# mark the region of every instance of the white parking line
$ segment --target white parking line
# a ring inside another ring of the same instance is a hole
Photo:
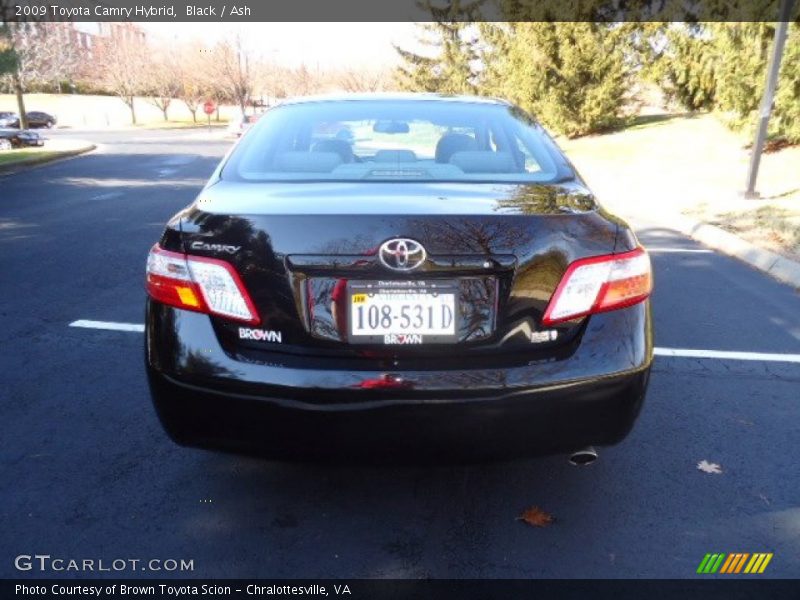
[[[800,363],[800,354],[787,354],[712,350],[671,348],[655,347],[654,352],[655,356],[717,359],[778,362]],[[133,323],[113,322],[86,320],[76,320],[68,325],[73,327],[131,332],[144,333],[144,325]]]
[[[91,200],[109,200],[123,195],[123,192],[111,192],[103,193],[96,195],[90,197]]]
[[[713,253],[713,251],[708,249],[696,249],[674,248],[669,248],[647,247],[647,252],[652,253]]]
[[[69,324],[70,327],[97,329],[133,332],[144,332],[144,325],[131,323],[110,322],[87,320],[77,320]]]
[[[731,351],[708,350],[692,349],[666,348],[656,347],[654,353],[658,356],[697,358],[706,358],[736,360],[757,361],[780,362],[800,363],[800,354],[785,354]]]

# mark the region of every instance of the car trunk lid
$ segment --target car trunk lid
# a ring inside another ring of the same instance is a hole
[[[228,260],[237,269],[259,312],[261,323],[255,328],[215,318],[216,331],[229,350],[257,357],[272,353],[334,360],[359,359],[378,361],[435,357],[442,362],[453,361],[452,346],[457,343],[461,359],[472,355],[483,360],[510,353],[526,360],[532,355],[550,356],[564,351],[578,336],[583,318],[543,329],[540,318],[569,263],[579,258],[611,253],[615,248],[617,223],[597,207],[593,199],[578,182],[551,185],[372,183],[274,183],[242,184],[222,181],[206,188],[180,219],[184,252]],[[417,288],[426,294],[453,294],[457,313],[452,337],[440,340],[429,335],[411,344],[378,338],[353,338],[353,294],[364,292],[370,284],[382,293],[393,287],[405,295]],[[392,270],[381,259],[381,246],[398,238],[420,245],[426,255],[423,264],[410,271]]]

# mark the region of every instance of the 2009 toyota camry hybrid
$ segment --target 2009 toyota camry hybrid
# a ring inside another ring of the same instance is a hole
[[[146,364],[153,401],[166,432],[179,444],[258,453],[282,459],[427,455],[473,459],[576,452],[590,445],[611,445],[623,439],[632,427],[644,399],[653,352],[649,297],[652,285],[650,259],[627,224],[601,208],[564,155],[538,122],[507,102],[483,98],[396,94],[302,98],[270,109],[222,161],[194,202],[172,218],[147,259]]]

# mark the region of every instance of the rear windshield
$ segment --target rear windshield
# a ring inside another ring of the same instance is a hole
[[[403,181],[550,182],[564,177],[567,166],[545,132],[521,111],[508,105],[442,101],[346,100],[289,104],[269,110],[235,148],[222,173],[222,178],[244,181],[372,181],[376,180]]]

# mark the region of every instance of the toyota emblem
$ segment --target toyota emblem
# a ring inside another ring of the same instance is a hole
[[[400,271],[409,271],[417,268],[423,264],[427,256],[423,246],[419,243],[413,240],[405,238],[395,238],[385,242],[380,246],[379,253],[379,258],[382,264],[390,269]]]

